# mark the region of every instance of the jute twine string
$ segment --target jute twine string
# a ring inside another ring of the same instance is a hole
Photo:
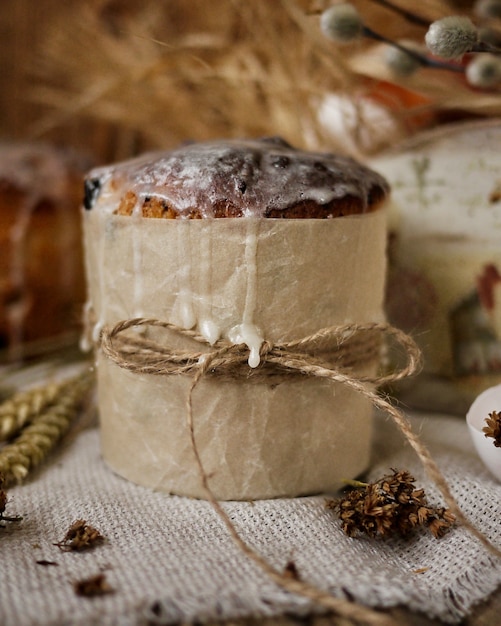
[[[421,364],[420,350],[410,336],[387,324],[365,324],[327,328],[302,339],[277,345],[264,342],[260,353],[263,366],[271,365],[284,371],[322,378],[347,386],[369,400],[376,407],[389,415],[403,434],[420,459],[428,475],[440,491],[447,505],[458,521],[492,553],[501,558],[501,550],[494,546],[464,515],[452,494],[448,484],[426,447],[412,430],[410,424],[401,411],[373,390],[372,386],[399,380],[415,372]],[[387,615],[348,601],[336,598],[316,587],[300,580],[293,579],[271,566],[266,560],[241,538],[231,520],[209,485],[209,478],[202,463],[195,437],[193,418],[193,394],[201,378],[210,375],[225,375],[230,371],[237,372],[249,355],[246,345],[232,345],[224,341],[218,341],[210,352],[190,351],[173,351],[139,336],[131,337],[124,334],[129,328],[141,326],[155,326],[178,332],[199,342],[208,343],[194,331],[186,331],[168,323],[153,319],[138,318],[120,322],[111,328],[106,327],[101,331],[100,343],[103,353],[121,367],[133,372],[160,375],[185,373],[193,376],[187,399],[186,419],[191,443],[202,484],[208,500],[223,522],[236,545],[276,583],[289,592],[298,594],[346,618],[373,625],[388,625],[397,623]],[[307,352],[314,347],[325,343],[342,345],[356,332],[364,332],[392,337],[405,351],[407,362],[400,370],[380,377],[357,377],[334,366],[325,367]]]
[[[111,328],[103,328],[100,339],[100,345],[105,355],[121,367],[135,373],[159,375],[180,374],[194,375],[199,372],[204,361],[209,359],[212,366],[204,371],[204,375],[215,375],[219,378],[232,378],[243,377],[247,380],[258,381],[281,374],[290,377],[296,375],[319,375],[314,368],[323,367],[329,370],[333,376],[340,375],[340,382],[344,382],[345,376],[340,372],[379,361],[383,336],[392,337],[401,347],[408,362],[400,369],[384,375],[357,377],[360,382],[382,385],[408,377],[420,367],[421,359],[420,352],[413,340],[400,330],[383,323],[349,324],[325,328],[301,339],[273,344],[265,340],[260,349],[261,366],[253,369],[248,366],[248,347],[244,344],[232,344],[225,340],[219,340],[211,346],[207,340],[194,330],[183,329],[171,323],[149,318],[135,318],[119,322]],[[155,327],[175,332],[210,348],[210,352],[199,350],[174,350],[136,334],[125,334],[132,327]],[[314,357],[311,353],[319,353],[322,357]]]

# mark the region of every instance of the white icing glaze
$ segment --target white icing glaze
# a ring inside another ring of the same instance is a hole
[[[195,208],[203,218],[219,217],[218,209],[232,207],[240,215],[257,217],[272,216],[281,217],[281,212],[301,202],[313,201],[322,205],[347,198],[357,199],[361,212],[366,211],[372,202],[371,196],[378,188],[381,195],[387,192],[386,182],[375,173],[349,158],[331,154],[298,151],[277,138],[265,140],[226,140],[185,145],[171,152],[155,153],[105,168],[94,169],[89,175],[88,181],[95,182],[100,187],[96,199],[87,207],[114,212],[126,192],[131,191],[137,196],[154,197],[163,201],[181,216],[188,217]]]
[[[209,344],[214,345],[221,336],[221,327],[212,319],[208,319],[207,318],[199,320],[198,324],[199,330],[201,334],[209,343]]]
[[[176,226],[177,257],[185,261],[183,266],[177,268],[178,276],[178,290],[175,309],[170,317],[174,323],[188,329],[197,326],[203,337],[212,345],[223,335],[234,344],[245,343],[250,351],[248,362],[250,367],[255,368],[260,364],[260,348],[264,339],[262,332],[253,322],[257,304],[257,254],[258,232],[260,220],[255,218],[240,218],[246,225],[246,236],[244,250],[242,279],[246,281],[245,292],[245,301],[240,315],[241,323],[225,328],[214,313],[210,291],[211,254],[210,233],[210,225],[206,226],[207,230],[204,242],[199,251],[200,272],[198,276],[198,283],[193,283],[192,262],[194,253],[190,249],[190,225],[195,222],[188,220],[178,220],[168,226]],[[107,320],[110,311],[106,283],[106,267],[107,233],[110,229],[109,223],[109,215],[106,211],[95,217],[100,221],[99,231],[100,235],[95,244],[97,261],[96,268],[98,288],[95,302],[89,300],[84,307],[87,317],[91,309],[96,310],[97,320],[91,331],[92,341],[98,342],[101,331]],[[132,263],[134,274],[141,274],[139,239],[132,241],[133,253]],[[135,277],[133,291],[135,299],[142,293],[141,276]],[[88,343],[84,335],[81,342],[82,349],[87,349]],[[144,315],[148,316],[147,303],[144,303]],[[133,220],[145,218],[132,216]],[[139,309],[136,303],[135,307],[136,313]],[[132,228],[133,233],[139,229]]]
[[[227,336],[230,342],[236,345],[241,344],[246,344],[250,352],[248,360],[248,363],[251,368],[256,368],[260,363],[260,349],[264,339],[259,329],[254,324],[246,323],[245,322],[231,328],[228,333]]]
[[[99,292],[99,308],[96,310],[98,302],[91,304],[96,311],[98,317],[96,322],[92,331],[92,340],[97,344],[101,331],[105,324],[105,320],[107,305],[107,292],[105,279],[106,251],[107,246],[106,237],[106,214],[99,215],[100,225],[100,236],[97,243],[98,257],[98,270]]]
[[[181,324],[183,328],[187,329],[191,329],[197,325],[197,319],[195,315],[192,300],[192,295],[190,291],[186,288],[182,288],[182,289],[179,295],[180,299],[180,306]]]
[[[245,259],[246,279],[247,283],[246,288],[246,296],[244,309],[242,317],[242,323],[231,328],[228,334],[228,339],[235,344],[245,343],[248,347],[250,351],[248,362],[250,367],[254,368],[258,366],[260,362],[260,349],[264,339],[261,332],[254,323],[254,316],[257,303],[257,248],[259,221],[258,219],[248,218],[245,246]]]
[[[197,318],[194,309],[191,277],[192,269],[192,253],[190,245],[189,228],[189,221],[182,220],[178,222],[177,239],[179,250],[179,258],[185,261],[179,272],[179,287],[178,300],[179,306],[178,311],[179,319],[178,324],[185,329],[190,329],[196,326],[197,322]]]
[[[220,324],[214,318],[214,313],[212,303],[211,285],[212,263],[212,240],[211,236],[212,226],[212,220],[205,220],[204,225],[205,235],[202,239],[200,250],[200,254],[198,271],[199,283],[199,310],[198,329],[202,336],[212,345],[221,337],[222,331]]]
[[[134,317],[143,317],[143,284],[142,261],[142,244],[141,229],[137,227],[133,231],[134,233],[132,243],[133,254],[134,274],[134,292],[133,313]],[[136,226],[139,226],[139,223],[142,218],[141,210],[142,202],[140,198],[138,198],[134,207],[131,218]]]
[[[89,298],[84,305],[83,312],[83,332],[80,338],[79,345],[81,352],[90,352],[92,348],[92,345],[89,334],[92,330],[90,324],[91,324],[90,319],[91,313],[93,310],[92,302]]]

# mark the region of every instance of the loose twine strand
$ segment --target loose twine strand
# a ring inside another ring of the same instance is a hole
[[[458,523],[462,525],[495,556],[501,557],[501,550],[492,544],[487,537],[468,520],[457,503],[444,476],[426,447],[412,430],[411,425],[402,412],[372,389],[372,385],[380,385],[400,380],[416,372],[421,366],[421,353],[413,339],[401,331],[387,324],[355,324],[326,328],[299,340],[274,345],[265,341],[260,352],[262,364],[255,373],[271,365],[282,373],[299,374],[327,379],[345,386],[367,398],[375,407],[389,415],[415,451],[428,475],[438,488]],[[99,341],[104,354],[121,367],[133,372],[160,375],[185,373],[194,376],[188,393],[186,421],[200,479],[208,500],[225,525],[232,539],[245,555],[253,561],[277,584],[347,618],[375,625],[395,623],[392,619],[371,609],[336,598],[312,585],[289,577],[273,567],[241,537],[224,509],[213,493],[201,459],[195,437],[193,418],[193,394],[200,380],[206,375],[238,375],[248,357],[248,348],[244,345],[234,345],[222,340],[218,341],[209,352],[180,350],[174,351],[140,336],[125,335],[125,331],[133,327],[159,327],[191,338],[200,343],[207,344],[206,340],[194,331],[189,331],[156,319],[137,318],[117,323],[113,328],[104,327]],[[383,376],[358,377],[343,370],[343,348],[358,344],[356,338],[364,337],[370,353],[374,337],[391,337],[404,351],[407,361],[400,369]],[[337,365],[321,363],[309,353],[318,347],[327,345],[338,354]]]

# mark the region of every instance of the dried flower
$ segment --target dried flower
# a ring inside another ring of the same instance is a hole
[[[91,577],[74,583],[74,589],[76,594],[85,597],[93,597],[107,594],[114,593],[114,589],[107,582],[105,574],[101,573]]]
[[[497,447],[501,447],[501,412],[493,411],[489,413],[489,417],[485,419],[486,426],[482,430],[487,438],[491,438],[494,439],[493,444]]]
[[[423,489],[415,489],[415,478],[407,471],[398,471],[393,468],[392,473],[373,483],[353,483],[353,487],[340,499],[328,501],[327,507],[336,511],[343,522],[342,527],[344,532],[351,537],[361,533],[373,537],[383,537],[395,535],[406,536],[419,526],[427,526],[436,538],[443,536],[455,520],[454,516],[448,509],[432,507],[428,505]]]
[[[55,544],[62,550],[67,551],[82,551],[93,547],[103,542],[105,539],[98,530],[91,526],[84,520],[79,519],[72,523],[70,527],[61,541]]]

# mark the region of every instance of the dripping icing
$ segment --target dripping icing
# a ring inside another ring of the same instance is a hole
[[[180,267],[178,271],[179,277],[178,306],[179,326],[186,329],[191,329],[196,325],[197,321],[193,304],[193,296],[191,279],[192,269],[192,252],[190,246],[190,222],[187,220],[179,220],[177,231],[178,257],[181,261]]]
[[[106,296],[107,292],[105,280],[106,268],[105,269],[106,259],[106,249],[107,245],[106,236],[106,226],[108,217],[104,211],[97,218],[99,221],[97,248],[97,265],[96,270],[99,287],[99,309],[97,312],[98,318],[92,330],[92,339],[95,344],[98,343],[102,328],[104,327],[107,304]]]
[[[199,281],[199,310],[198,329],[202,336],[207,340],[210,345],[214,345],[221,335],[221,329],[219,324],[215,321],[213,312],[211,288],[212,248],[212,220],[208,220],[203,222],[203,228],[204,232],[200,242]]]
[[[257,250],[259,219],[247,218],[247,225],[244,257],[246,280],[246,292],[242,323],[235,326],[228,331],[228,339],[235,344],[245,343],[250,351],[248,363],[251,368],[257,367],[260,362],[260,349],[264,339],[259,329],[254,323],[254,316],[257,303]]]
[[[142,260],[142,234],[140,226],[140,222],[142,219],[142,205],[144,198],[139,196],[133,209],[131,218],[133,223],[132,236],[133,272],[133,282],[134,286],[133,299],[133,313],[134,317],[143,317],[143,312],[142,304],[143,300],[143,283]]]

